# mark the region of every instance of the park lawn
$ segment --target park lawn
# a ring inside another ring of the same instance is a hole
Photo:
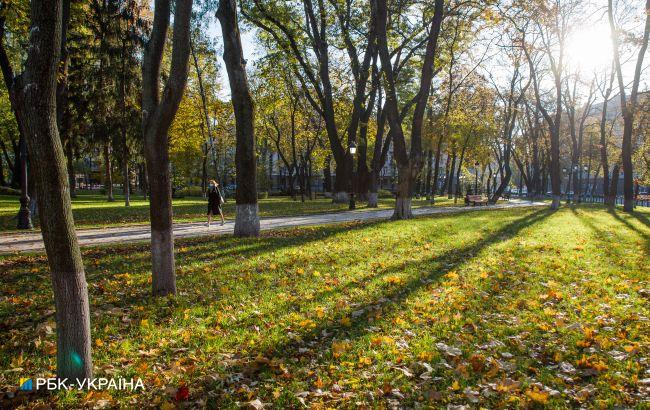
[[[131,207],[125,207],[122,196],[117,194],[115,202],[107,202],[105,195],[89,194],[80,194],[72,200],[73,213],[76,226],[85,228],[141,224],[149,222],[149,202],[138,196],[131,198]],[[259,209],[261,217],[285,216],[344,211],[348,210],[348,204],[335,204],[329,199],[321,197],[314,200],[302,202],[293,200],[289,197],[271,197],[259,201]],[[173,199],[174,222],[196,222],[206,220],[207,200],[203,198],[192,197]],[[16,222],[15,218],[19,208],[18,196],[0,195],[0,231],[16,230]],[[230,199],[225,203],[223,208],[226,219],[235,219],[235,206],[234,199]],[[380,198],[379,203],[379,208],[390,208],[394,206],[394,198]],[[454,205],[453,200],[445,198],[436,198],[436,205],[445,206]],[[427,201],[413,199],[413,206],[417,207],[430,205]],[[357,203],[357,210],[367,209],[364,203]],[[463,205],[462,199],[455,205]],[[38,228],[38,222],[36,217],[34,223]]]
[[[640,407],[647,406],[650,350],[648,260],[650,248],[650,213],[647,209],[633,214],[611,213],[598,206],[579,206],[553,211],[538,208],[484,211],[395,222],[388,221],[265,232],[259,239],[239,239],[227,236],[177,240],[178,296],[159,299],[150,298],[148,245],[135,244],[83,250],[91,302],[94,365],[96,377],[142,377],[146,392],[63,392],[50,396],[31,396],[30,405],[49,400],[62,407],[105,405],[128,407],[147,405],[171,408],[189,391],[188,404],[227,408],[258,400],[272,408],[331,407],[356,408],[363,405],[374,407],[463,404],[485,408],[524,407]],[[15,390],[19,377],[51,375],[55,368],[53,303],[45,256],[14,256],[0,258],[3,285],[0,289],[0,370],[0,390]]]

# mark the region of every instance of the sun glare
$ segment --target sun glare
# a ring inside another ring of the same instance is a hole
[[[566,54],[570,69],[574,70],[578,70],[584,73],[591,73],[606,69],[610,66],[612,57],[612,47],[609,27],[605,24],[598,24],[589,27],[585,27],[576,31],[569,37],[566,50]]]

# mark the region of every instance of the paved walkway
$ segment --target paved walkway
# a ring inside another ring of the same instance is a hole
[[[363,210],[296,216],[261,218],[261,230],[268,230],[302,226],[332,224],[356,221],[366,221],[390,218],[393,212],[393,209]],[[77,229],[77,234],[80,246],[84,247],[96,245],[130,242],[146,241],[150,239],[150,225],[130,225],[132,226],[85,229]],[[29,252],[37,252],[45,250],[40,232],[13,232],[8,234],[0,234],[0,253]],[[412,209],[415,216],[439,214],[448,214],[475,211],[487,209],[499,209],[548,205],[540,202],[534,202],[514,200],[507,202],[489,206],[471,207],[422,207]],[[174,238],[181,238],[233,233],[234,221],[227,221],[224,227],[217,223],[208,228],[203,222],[174,224]]]

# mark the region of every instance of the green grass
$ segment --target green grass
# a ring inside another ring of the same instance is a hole
[[[189,386],[189,401],[197,406],[228,408],[257,399],[275,408],[325,407],[329,408],[388,407],[396,404],[406,407],[464,404],[486,408],[539,407],[645,407],[649,389],[639,381],[648,378],[649,343],[648,264],[650,248],[650,212],[612,213],[594,205],[550,211],[545,209],[517,209],[439,216],[399,222],[380,222],[266,232],[259,239],[239,239],[227,236],[177,241],[178,296],[160,299],[149,297],[149,255],[146,243],[83,250],[91,302],[95,376],[142,377],[146,392],[69,392],[33,397],[30,406],[44,400],[60,407],[92,406],[100,399],[114,407],[171,406],[178,387]],[[55,363],[52,293],[44,256],[7,256],[0,259],[3,285],[0,289],[0,370],[0,390],[15,389],[19,377],[53,374]]]
[[[141,196],[134,197],[131,201],[131,207],[125,207],[122,196],[117,194],[115,202],[107,202],[105,196],[92,194],[81,194],[71,200],[76,227],[91,227],[120,226],[147,223],[149,219],[149,202],[143,200]],[[259,201],[260,217],[285,216],[344,211],[348,209],[348,204],[335,204],[329,199],[320,197],[315,200],[302,202],[299,200],[295,201],[288,197],[272,197]],[[182,198],[173,200],[174,222],[191,222],[204,221],[206,217],[207,200],[203,198]],[[17,196],[0,195],[0,231],[15,230],[16,224],[15,217],[19,208],[19,202]],[[235,207],[234,200],[230,199],[223,208],[226,219],[235,218]],[[381,198],[379,202],[379,208],[390,208],[394,206],[394,198]],[[447,206],[453,205],[453,201],[446,198],[436,198],[436,205]],[[416,207],[428,205],[426,200],[414,200],[412,205]],[[358,203],[357,209],[366,209],[364,203]],[[35,217],[34,223],[38,228],[38,221]],[[462,199],[457,203],[463,205]]]

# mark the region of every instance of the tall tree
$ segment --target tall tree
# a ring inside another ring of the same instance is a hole
[[[260,225],[259,220],[257,199],[254,120],[254,106],[248,83],[237,17],[237,7],[236,0],[220,0],[217,12],[217,16],[221,25],[224,41],[224,59],[228,75],[231,92],[231,96],[236,122],[236,198],[236,218],[234,232],[235,236],[259,236]]]
[[[169,166],[169,129],[180,104],[188,77],[190,48],[190,23],[192,7],[192,0],[179,0],[175,1],[171,62],[169,73],[160,96],[161,65],[171,15],[171,0],[156,0],[151,35],[144,48],[142,71],[142,125],[149,185],[151,194],[150,201],[152,276],[152,292],[157,296],[172,294],[176,292],[172,215],[171,184]]]
[[[348,145],[355,142],[367,98],[366,91],[374,48],[375,33],[373,29],[374,24],[367,24],[367,14],[363,6],[352,7],[352,1],[329,0],[306,0],[302,3],[280,2],[266,2],[259,0],[250,0],[251,6],[247,7],[243,15],[273,39],[274,43],[286,57],[303,90],[305,97],[323,119],[336,169],[333,198],[335,202],[347,202],[353,161],[351,154],[343,142],[344,135],[340,131],[340,117],[350,118],[346,128]],[[340,47],[345,49],[354,84],[352,103],[344,107],[352,107],[345,112],[337,102],[336,75],[337,59],[332,58],[330,48],[337,39],[333,39],[331,23],[335,18],[341,35]],[[359,49],[365,50],[360,58]]]
[[[608,110],[615,77],[615,70],[612,64],[612,69],[609,78],[606,77],[599,81],[599,88],[602,99],[603,98],[599,124],[599,147],[601,163],[603,170],[603,188],[604,202],[609,206],[615,206],[616,190],[610,193],[610,173],[608,147],[608,132],[607,128]],[[618,178],[618,165],[615,166],[616,173],[615,177]]]
[[[0,42],[0,62],[6,82],[11,84],[19,124],[23,130],[32,162],[41,166],[31,167],[36,184],[41,228],[53,284],[57,324],[57,376],[61,378],[92,378],[90,319],[87,285],[81,256],[75,232],[69,193],[69,183],[64,154],[57,126],[57,76],[61,53],[62,28],[68,26],[63,21],[64,0],[31,0],[31,21],[29,43],[25,68],[22,74],[15,75],[10,65],[4,47],[4,42]]]
[[[582,108],[580,115],[577,115],[577,106],[580,101],[578,98],[578,86],[580,82],[579,73],[574,74],[573,85],[570,87],[568,79],[566,80],[565,104],[571,141],[571,158],[572,180],[574,195],[574,202],[580,203],[582,194],[581,180],[582,170],[582,155],[585,123],[591,111],[591,107],[593,103],[595,94],[595,82],[591,82],[586,102]]]
[[[403,117],[400,113],[396,83],[397,79],[390,53],[388,49],[388,36],[387,32],[388,16],[387,0],[372,0],[375,14],[378,52],[385,81],[387,120],[391,131],[394,154],[398,167],[398,176],[399,180],[394,214],[392,219],[407,219],[412,218],[411,201],[413,190],[413,185],[420,171],[422,159],[422,130],[424,113],[431,89],[431,83],[434,73],[434,60],[439,36],[443,19],[444,7],[444,0],[435,0],[434,12],[430,20],[429,30],[426,40],[425,54],[423,58],[417,94],[413,100],[415,107],[412,117],[410,145],[410,154],[407,150],[405,137],[402,124]]]
[[[643,62],[650,35],[650,0],[646,0],[645,11],[646,15],[644,29],[642,37],[641,44],[637,57],[631,91],[628,100],[623,75],[620,58],[619,32],[614,19],[614,12],[612,0],[608,0],[608,17],[611,33],[617,81],[619,86],[619,94],[623,119],[623,130],[621,156],[624,175],[624,211],[629,212],[633,211],[634,207],[634,193],[632,151],[632,137],[634,126],[635,111],[638,103],[638,93],[641,74],[643,70]]]
[[[540,46],[540,52],[547,64],[551,72],[554,95],[554,100],[550,109],[543,100],[542,80],[538,74],[541,70],[530,50],[535,43],[522,45],[529,64],[530,72],[535,93],[536,105],[549,127],[550,141],[550,170],[552,194],[551,210],[560,208],[561,192],[560,139],[563,106],[562,101],[566,59],[565,53],[566,49],[566,43],[571,24],[571,20],[578,3],[574,0],[564,3],[558,0],[554,0],[548,3],[544,2],[531,9],[537,15],[544,15],[543,19],[534,19]]]

